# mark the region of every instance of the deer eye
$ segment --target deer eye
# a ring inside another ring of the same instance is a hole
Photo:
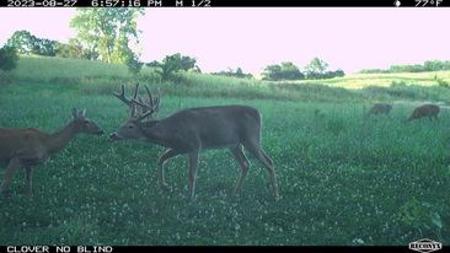
[[[133,125],[129,125],[128,128],[132,129],[134,126]]]
[[[84,124],[86,124],[86,125],[90,123],[90,122],[86,120],[85,122],[84,120]]]

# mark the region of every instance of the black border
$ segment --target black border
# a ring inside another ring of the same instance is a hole
[[[163,8],[198,8],[221,7],[239,7],[243,8],[258,7],[262,8],[269,7],[380,7],[402,8],[406,7],[421,8],[426,7],[431,8],[450,7],[450,0],[442,0],[439,7],[428,4],[427,6],[417,6],[416,0],[399,0],[401,3],[400,7],[395,6],[395,0],[364,0],[356,1],[342,0],[338,1],[322,0],[267,0],[258,2],[249,0],[183,0],[184,4],[182,7],[176,5],[176,0],[153,0],[162,2],[160,7],[159,4],[151,5],[149,0],[140,0],[140,6],[125,6],[128,7]],[[255,252],[261,253],[278,251],[287,252],[344,252],[348,253],[357,252],[416,252],[411,250],[406,246],[111,246],[113,249],[112,253],[133,252],[161,252],[184,251],[190,251],[199,253],[204,252],[215,252],[213,253],[238,251]],[[93,7],[91,0],[77,0],[76,4],[70,7]],[[0,0],[0,7],[8,8],[8,0]],[[7,246],[3,244],[0,248],[0,253],[8,253]],[[450,246],[443,246],[443,248],[436,252],[450,252]],[[77,246],[70,246],[70,253],[82,253],[77,251]],[[49,253],[56,253],[56,246],[49,246]],[[44,8],[43,6],[23,6],[20,8]],[[192,7],[192,1],[195,1],[198,5]],[[53,7],[47,6],[46,8],[57,8],[66,6],[59,6]],[[37,2],[50,1],[48,0],[34,0]],[[54,0],[63,3],[65,0]],[[99,2],[105,0],[95,0]],[[106,6],[96,6],[100,8]],[[23,245],[14,245],[18,247]],[[131,0],[123,0],[127,2]],[[91,248],[91,246],[86,247]]]
[[[386,7],[397,8],[394,4],[398,1],[401,3],[399,8],[411,7],[418,8],[426,7],[431,8],[450,7],[450,0],[361,0],[357,1],[353,0],[342,0],[338,1],[326,0],[262,0],[258,1],[244,0],[117,0],[121,3],[114,7],[124,7],[169,8],[173,7],[184,8],[197,8],[220,7]],[[26,6],[19,6],[26,8],[37,8],[80,7],[93,7],[92,1],[96,1],[96,7],[105,7],[105,1],[112,1],[110,0],[76,0],[76,3],[72,6],[66,5],[72,0],[31,0],[35,3],[33,6],[29,6],[29,2]],[[8,7],[8,3],[14,0],[0,0],[0,7]],[[59,4],[54,7],[48,5],[48,1],[55,1]],[[181,7],[176,5],[176,1],[183,1],[183,6]],[[139,1],[139,6],[131,3]],[[440,1],[439,6],[436,6],[436,1]],[[417,1],[422,1],[418,7]],[[195,6],[192,5],[193,1],[195,2]],[[17,0],[21,2],[26,0]],[[424,1],[428,1],[425,5]],[[45,1],[45,5],[41,4]],[[156,5],[154,1],[158,2]]]
[[[212,253],[244,251],[247,253],[255,252],[259,253],[280,252],[343,252],[347,253],[366,252],[396,253],[394,252],[411,253],[416,252],[409,249],[407,245],[403,246],[112,246],[112,253],[141,252],[145,253],[170,252],[177,252],[184,251],[182,252]],[[0,246],[0,253],[22,253],[20,250],[16,251],[7,251],[8,246]],[[441,250],[435,251],[437,253],[450,252],[450,247],[444,245]],[[77,250],[78,246],[71,245],[69,253],[82,253]],[[56,246],[48,246],[49,250],[48,253],[56,253]],[[84,253],[95,253],[92,246],[83,246],[90,251]],[[30,245],[10,245],[15,248],[19,249],[23,246],[32,246]]]

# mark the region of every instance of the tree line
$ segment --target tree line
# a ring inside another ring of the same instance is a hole
[[[316,79],[324,79],[337,77],[341,77],[345,75],[344,71],[340,69],[333,71],[328,69],[329,64],[318,57],[313,58],[309,64],[304,67],[304,71],[301,71],[296,65],[291,62],[283,62],[280,64],[270,65],[265,68],[262,74],[264,80],[278,81],[281,80],[293,80]]]
[[[362,73],[389,73],[410,72],[414,73],[418,72],[422,72],[439,71],[450,70],[450,61],[430,60],[426,61],[422,64],[391,65],[388,69],[364,69],[359,72]]]

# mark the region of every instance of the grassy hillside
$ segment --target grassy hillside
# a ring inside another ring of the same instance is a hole
[[[415,105],[426,99],[444,100],[449,98],[447,88],[403,84],[390,87],[366,87],[362,89],[348,89],[317,84],[273,83],[194,74],[182,74],[178,82],[160,83],[153,79],[151,69],[144,69],[143,83],[162,87],[164,92],[160,117],[164,117],[182,108],[226,104],[246,104],[258,108],[263,116],[263,147],[274,161],[280,187],[281,201],[274,201],[267,186],[268,175],[261,165],[253,158],[241,195],[233,198],[231,192],[239,175],[239,167],[227,150],[202,152],[197,185],[197,198],[193,203],[187,200],[187,171],[185,157],[178,157],[167,164],[167,180],[173,191],[161,191],[157,179],[158,158],[164,150],[159,146],[134,142],[110,143],[106,137],[81,135],[63,151],[50,159],[48,163],[37,167],[34,176],[35,197],[30,201],[23,194],[25,173],[18,171],[14,180],[12,200],[0,199],[0,245],[28,244],[107,245],[405,245],[420,238],[432,238],[448,245],[450,241],[450,203],[447,198],[450,187],[450,130],[450,114],[444,110],[439,121],[420,120],[409,123],[403,122]],[[70,117],[70,109],[75,106],[87,109],[87,115],[101,125],[107,133],[114,131],[127,117],[126,108],[110,93],[121,84],[136,80],[120,66],[72,60],[32,58],[22,59],[14,75],[17,81],[0,87],[0,127],[36,127],[49,131],[58,130]],[[409,100],[395,105],[390,116],[363,117],[369,103],[380,99],[391,101]]]
[[[445,82],[450,82],[450,71],[415,73],[377,74],[356,74],[343,77],[323,80],[310,80],[290,82],[270,82],[251,79],[242,79],[205,74],[189,73],[181,73],[176,80],[169,82],[162,82],[157,74],[150,68],[144,67],[140,76],[131,75],[124,65],[106,64],[99,62],[71,59],[36,57],[22,57],[17,68],[11,73],[12,77],[19,82],[41,82],[59,85],[73,85],[87,94],[110,94],[122,84],[134,84],[137,80],[152,87],[160,87],[165,94],[181,96],[208,97],[231,97],[251,99],[258,98],[298,101],[357,101],[361,102],[384,101],[423,101],[432,100],[447,103],[450,97],[450,88],[440,87],[434,77],[436,76]]]
[[[59,82],[66,80],[77,80],[81,81],[92,78],[122,79],[133,78],[126,66],[117,64],[106,64],[101,62],[84,60],[53,57],[39,57],[21,57],[18,63],[18,67],[11,74],[16,78],[24,81]],[[147,68],[143,68],[143,74],[147,76],[151,76],[153,75],[152,71]]]

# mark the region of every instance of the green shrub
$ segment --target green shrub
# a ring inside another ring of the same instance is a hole
[[[15,69],[17,65],[18,57],[15,49],[11,47],[6,47],[6,46],[0,49],[0,70],[7,71],[9,71]]]

